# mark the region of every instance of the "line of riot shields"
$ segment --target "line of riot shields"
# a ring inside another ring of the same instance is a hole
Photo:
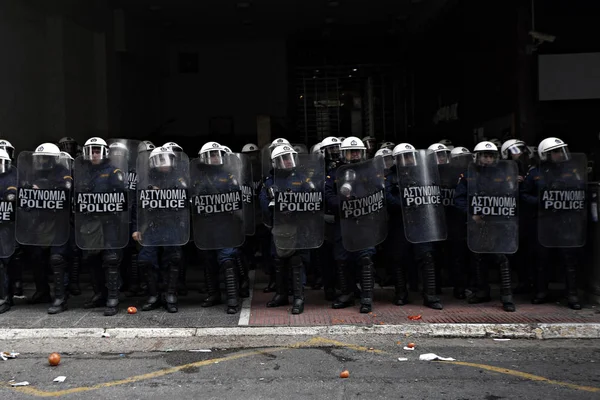
[[[191,239],[199,249],[208,250],[242,246],[247,235],[254,235],[255,222],[261,215],[256,201],[257,177],[268,172],[267,165],[251,162],[245,154],[225,154],[222,165],[207,165],[180,153],[175,164],[161,171],[149,165],[148,154],[142,153],[134,160],[111,155],[103,170],[122,171],[110,179],[100,179],[100,167],[79,156],[71,164],[46,164],[26,151],[20,153],[16,169],[6,173],[0,183],[3,196],[0,202],[0,257],[10,257],[14,251],[13,236],[19,244],[38,246],[62,246],[73,236],[78,247],[85,250],[115,249],[124,248],[131,241],[130,213],[135,206],[137,228],[142,246],[182,246]],[[448,223],[455,222],[454,195],[461,173],[468,181],[468,214],[457,218],[466,226],[466,239],[470,250],[477,253],[515,253],[518,248],[518,216],[519,194],[518,169],[515,162],[502,160],[485,168],[461,160],[438,166],[431,150],[418,150],[412,166],[396,166],[406,240],[412,243],[443,241],[453,234],[447,228]],[[348,251],[356,251],[378,245],[386,239],[388,219],[385,189],[385,166],[376,158],[357,163],[342,165],[338,170],[336,184],[343,244]],[[557,168],[541,170],[543,185],[539,186],[537,229],[539,242],[546,247],[581,247],[585,244],[587,220],[586,171],[587,162],[584,154],[571,154],[570,158]],[[298,170],[310,178],[310,185],[286,188],[286,180],[275,172],[274,180],[279,191],[276,196],[272,231],[278,248],[311,249],[321,247],[324,235],[323,189],[325,177],[323,156],[315,154],[299,154]]]

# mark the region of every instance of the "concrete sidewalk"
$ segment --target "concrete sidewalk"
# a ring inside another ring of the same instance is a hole
[[[305,311],[300,315],[290,315],[290,307],[266,308],[266,303],[272,296],[261,291],[266,285],[266,276],[257,271],[251,299],[245,299],[242,311],[234,316],[226,314],[224,305],[203,309],[199,304],[203,296],[198,290],[199,281],[191,281],[189,295],[180,297],[179,313],[169,314],[163,309],[128,315],[125,308],[135,306],[140,310],[145,298],[126,298],[122,294],[120,313],[113,317],[103,317],[103,309],[86,310],[81,307],[92,293],[87,289],[83,295],[69,299],[69,311],[56,315],[47,315],[47,305],[27,305],[25,299],[16,299],[16,304],[11,311],[0,316],[0,338],[59,336],[63,337],[87,335],[98,336],[104,332],[112,332],[123,337],[183,337],[209,335],[309,335],[336,332],[343,334],[363,333],[368,330],[374,333],[396,334],[403,333],[425,336],[464,337],[521,337],[540,338],[559,337],[582,338],[600,338],[600,308],[588,305],[581,311],[570,310],[563,304],[550,303],[542,305],[531,305],[527,296],[516,296],[517,313],[503,312],[497,292],[490,303],[471,305],[453,298],[448,288],[442,296],[445,310],[437,311],[424,307],[419,293],[410,293],[412,304],[400,307],[392,304],[393,288],[377,288],[372,314],[360,314],[357,306],[335,311],[329,302],[325,301],[323,291],[307,289]],[[27,287],[26,294],[32,295],[33,288]],[[417,320],[411,320],[409,316],[422,316]]]

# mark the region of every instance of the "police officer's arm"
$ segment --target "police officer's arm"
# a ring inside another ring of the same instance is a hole
[[[270,199],[268,193],[268,189],[272,186],[273,182],[273,178],[267,178],[260,191],[259,196],[260,205],[263,212],[269,212],[269,207]]]
[[[334,177],[335,171],[331,171],[327,178],[325,182],[324,193],[328,209],[334,212],[337,212],[339,205],[339,199],[336,188],[335,175]]]
[[[122,189],[124,192],[126,189],[126,184],[122,170],[118,168],[113,168],[110,173],[110,186],[113,188]]]
[[[402,203],[400,197],[400,193],[399,189],[398,184],[391,179],[386,178],[385,183],[385,193],[386,203],[388,208],[390,212],[400,212],[402,207]]]
[[[464,174],[461,174],[459,179],[460,179],[458,184],[455,190],[454,207],[460,211],[466,214],[468,211],[468,189],[467,180]]]
[[[529,172],[525,178],[524,182],[520,186],[520,197],[523,202],[533,205],[537,205],[538,199],[538,184],[540,177],[539,170],[536,168],[532,168]]]

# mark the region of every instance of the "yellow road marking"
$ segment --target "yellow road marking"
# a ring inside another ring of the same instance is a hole
[[[216,363],[234,360],[256,355],[285,350],[323,346],[333,346],[363,352],[367,352],[379,354],[388,354],[387,352],[380,350],[319,337],[315,337],[306,341],[293,344],[283,347],[263,349],[244,352],[220,358],[204,360],[178,366],[127,378],[98,384],[91,386],[78,387],[59,391],[46,391],[37,389],[33,386],[13,388],[15,390],[27,394],[39,397],[59,397],[75,393],[79,393],[127,384],[155,378],[174,373],[189,368],[204,366]],[[600,392],[600,388],[580,385],[554,380],[539,376],[519,371],[484,364],[456,361],[443,361],[443,363],[477,368],[533,381],[545,383],[558,386],[566,387],[571,389],[596,393]]]
[[[64,390],[54,391],[44,391],[31,386],[14,388],[19,392],[40,397],[59,397],[71,394],[85,392],[105,388],[117,386],[155,378],[178,372],[185,369],[209,365],[214,363],[234,360],[263,353],[265,351],[251,351],[235,354],[230,356],[219,358],[200,361],[165,369],[145,374],[134,376],[127,378],[98,384],[91,386],[78,387]],[[279,348],[269,349],[273,351],[283,350],[287,348]]]
[[[471,367],[478,368],[503,374],[517,377],[533,381],[542,382],[553,385],[561,386],[577,390],[591,392],[600,392],[600,388],[596,387],[584,386],[566,382],[558,381],[535,375],[515,370],[492,366],[490,365],[456,361],[447,361],[446,363]]]

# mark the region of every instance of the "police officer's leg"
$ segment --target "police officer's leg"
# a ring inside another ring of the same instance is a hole
[[[104,316],[112,316],[118,314],[119,294],[119,283],[120,285],[119,270],[120,264],[122,260],[122,250],[104,250],[102,253],[102,258],[103,268],[105,272],[106,279],[107,297],[106,306],[104,312]]]
[[[249,289],[249,266],[246,255],[242,246],[236,249],[236,255],[235,259],[239,280],[239,296],[242,298],[247,298],[250,296]]]
[[[531,301],[534,304],[541,304],[545,303],[549,300],[548,291],[548,266],[550,262],[550,254],[551,250],[539,244],[537,246],[537,259],[535,263],[534,284],[534,290],[535,294]]]
[[[275,260],[273,259],[272,244],[272,236],[270,230],[263,226],[264,229],[261,229],[261,234],[260,239],[263,268],[265,272],[269,277],[268,285],[263,290],[264,293],[270,293],[276,291],[276,281]]]
[[[10,291],[10,281],[8,272],[9,258],[2,258],[0,261],[0,314],[4,313],[10,310],[12,301]]]
[[[153,246],[144,246],[139,250],[137,263],[139,271],[145,277],[147,286],[148,297],[145,303],[142,307],[142,311],[148,311],[156,309],[161,306],[160,295],[158,284],[159,271],[158,252],[158,248]]]
[[[81,251],[73,242],[71,250],[72,253],[69,272],[69,283],[68,290],[71,295],[76,296],[81,295],[81,291],[79,283],[80,270],[81,266]]]
[[[92,298],[84,304],[84,309],[102,307],[106,304],[107,291],[105,286],[104,271],[103,271],[99,252],[89,251],[82,250],[82,254],[81,263],[89,267],[93,292]]]
[[[292,280],[293,302],[291,313],[294,314],[301,314],[304,309],[304,295],[303,272],[303,264],[301,255],[297,251],[290,259],[291,268],[292,272]],[[287,294],[286,297],[287,300]]]
[[[333,258],[333,246],[331,241],[325,241],[321,247],[317,250],[319,254],[318,257],[320,261],[324,293],[326,301],[333,301],[336,297],[336,291],[335,287],[336,283],[336,264]]]
[[[201,307],[210,307],[221,303],[221,294],[219,286],[219,268],[216,251],[204,251],[198,250],[199,255],[205,266],[205,279],[208,296],[201,302]]]
[[[63,312],[67,309],[67,303],[68,293],[67,288],[68,284],[67,277],[67,269],[70,252],[70,244],[51,248],[50,262],[53,274],[54,288],[54,299],[48,310],[48,314],[55,314]]]
[[[179,266],[179,273],[177,287],[177,292],[179,296],[187,296],[188,292],[186,281],[187,279],[187,270],[188,266],[185,258],[183,254],[183,248],[182,253],[181,260]]]
[[[472,253],[473,263],[473,268],[475,276],[475,280],[476,288],[467,299],[469,304],[475,304],[489,301],[491,300],[490,293],[490,289],[488,279],[488,266],[486,262],[486,259],[483,254],[477,253]]]
[[[407,240],[404,231],[403,225],[399,224],[389,224],[388,242],[390,248],[388,254],[389,262],[392,266],[393,275],[394,281],[395,295],[393,300],[393,304],[400,306],[408,303],[408,293],[407,289],[405,264],[411,254],[410,244]]]
[[[271,257],[273,261],[275,272],[276,286],[275,284],[276,292],[272,300],[267,303],[267,307],[277,307],[289,304],[288,293],[289,266],[288,265],[289,259],[285,258],[286,254],[282,254],[280,255],[275,246],[274,242],[272,242]]]
[[[420,265],[423,278],[423,291],[424,305],[433,309],[441,310],[443,307],[437,294],[436,287],[436,276],[435,263],[432,243],[419,243],[412,246],[416,261]]]
[[[448,240],[450,263],[449,263],[451,270],[453,285],[453,294],[456,299],[466,299],[465,291],[467,284],[467,274],[470,257],[469,256],[469,252],[466,243],[464,239],[457,238]]]
[[[15,250],[8,263],[8,274],[12,283],[13,287],[13,292],[14,296],[23,296],[23,283],[22,272],[24,267],[22,262],[23,256],[23,246],[15,242]]]
[[[141,284],[142,279],[141,278],[143,275],[140,270],[139,259],[139,252],[136,243],[131,243],[127,249],[124,253],[124,257],[128,259],[127,267],[128,283],[128,290],[126,293],[126,297],[144,296],[145,290],[142,289]]]
[[[39,246],[27,246],[26,250],[30,258],[33,271],[34,279],[36,290],[29,302],[35,304],[46,303],[51,301],[50,290],[47,277],[47,266],[48,256],[47,249]]]
[[[345,250],[342,243],[341,230],[339,224],[336,223],[334,235],[334,257],[336,264],[336,268],[337,278],[341,294],[332,302],[332,308],[337,309],[349,307],[354,305],[354,293],[355,281],[354,270],[351,268],[353,264],[350,261],[350,253]]]
[[[237,276],[237,266],[235,262],[236,254],[236,250],[233,248],[225,248],[217,251],[217,260],[224,273],[227,302],[227,314],[234,314],[238,312],[239,301],[238,298],[238,292],[239,288]]]
[[[375,275],[374,266],[372,260],[375,253],[375,248],[369,248],[356,253],[358,261],[358,265],[360,268],[361,302],[360,313],[368,313],[372,311],[372,307]]]
[[[578,310],[582,308],[581,304],[579,303],[578,292],[577,278],[578,250],[576,249],[563,248],[558,250],[561,254],[562,262],[565,266],[566,284],[568,305],[571,309]]]
[[[176,313],[178,310],[177,287],[178,289],[179,270],[182,259],[182,250],[180,246],[163,247],[163,257],[168,266],[167,283],[167,287],[165,297],[165,308],[170,313]]]
[[[494,256],[499,266],[501,282],[501,300],[503,304],[503,309],[508,312],[513,312],[517,310],[513,302],[511,281],[511,277],[510,264],[508,258],[503,254],[495,254]]]

